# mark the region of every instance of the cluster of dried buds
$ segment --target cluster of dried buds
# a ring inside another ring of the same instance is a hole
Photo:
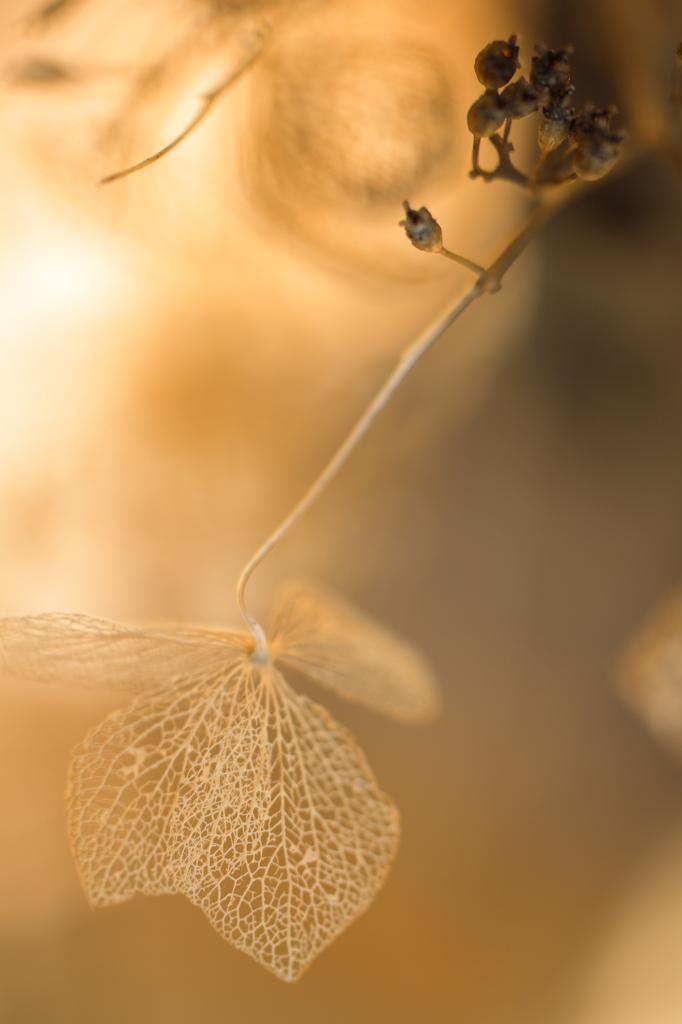
[[[520,66],[516,35],[507,40],[494,40],[478,54],[474,64],[476,75],[486,91],[472,104],[467,117],[468,127],[474,138],[472,177],[505,178],[524,185],[537,183],[555,184],[574,179],[597,180],[614,166],[625,132],[611,130],[610,121],[615,111],[614,106],[601,110],[588,103],[577,115],[570,105],[574,88],[570,83],[570,46],[554,51],[539,44],[532,59],[529,80],[522,77],[512,80]],[[508,140],[512,122],[528,116],[539,109],[541,113],[538,131],[539,160],[536,172],[529,178],[514,167],[509,156],[514,148]],[[498,152],[498,167],[492,172],[483,170],[479,164],[480,141],[488,138]],[[554,152],[560,157],[548,165],[545,158]],[[544,164],[544,173],[538,180],[537,172]],[[504,124],[504,135],[497,134]]]
[[[615,164],[626,132],[612,130],[610,123],[616,107],[598,109],[588,102],[577,115],[570,105],[574,89],[570,82],[570,46],[554,51],[543,45],[536,45],[528,79],[515,76],[520,67],[517,37],[513,34],[507,41],[495,40],[475,57],[475,72],[485,91],[469,109],[467,119],[469,130],[474,136],[472,177],[482,177],[487,181],[503,178],[535,191],[537,186],[558,185],[578,179],[592,181],[603,177]],[[503,275],[532,236],[537,222],[531,220],[488,269],[444,247],[441,227],[426,207],[414,209],[405,201],[405,218],[399,222],[412,245],[424,252],[443,255],[478,275],[478,286],[481,291],[498,290]],[[509,138],[512,123],[540,110],[541,114],[538,129],[539,154],[533,172],[528,176],[515,166],[510,158],[515,149]],[[493,171],[480,168],[479,155],[481,139],[488,139],[497,152],[498,162]],[[673,86],[682,98],[682,47],[680,43]],[[536,211],[539,224],[548,206],[540,203]]]

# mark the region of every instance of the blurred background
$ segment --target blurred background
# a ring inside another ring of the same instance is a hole
[[[670,1024],[682,1017],[682,771],[615,695],[615,666],[625,641],[682,572],[682,359],[678,294],[682,270],[682,185],[665,98],[682,21],[678,3],[658,1],[465,0],[57,0],[47,7],[11,0],[1,6],[0,211],[0,611],[10,614],[65,609],[136,623],[151,619],[237,624],[234,583],[243,563],[316,474],[414,334],[469,280],[466,270],[413,250],[397,227],[403,198],[429,207],[443,226],[447,246],[481,262],[493,256],[525,214],[525,199],[512,185],[468,180],[467,108],[480,92],[471,65],[483,44],[518,32],[526,75],[534,41],[575,45],[576,102],[617,103],[632,140],[619,171],[576,196],[511,271],[500,294],[483,299],[443,338],[398,394],[332,487],[256,574],[249,593],[260,617],[280,580],[306,574],[330,585],[425,651],[442,681],[445,709],[436,725],[409,730],[310,689],[354,734],[403,816],[402,850],[378,899],[291,987],[219,939],[199,910],[180,897],[146,898],[97,912],[86,908],[67,846],[63,795],[71,749],[121,698],[1,683],[0,1020],[5,1024],[348,1024]],[[103,189],[97,180],[163,146],[193,117],[199,96],[238,64],[263,23],[272,27],[264,54],[184,144],[152,168]],[[519,161],[532,160],[525,123],[516,130]]]

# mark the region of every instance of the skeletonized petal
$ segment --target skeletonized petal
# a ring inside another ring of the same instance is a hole
[[[247,650],[250,640],[242,633],[168,625],[155,629],[139,629],[79,614],[45,613],[40,615],[0,618],[0,675],[22,681],[42,682],[90,688],[106,687],[136,693],[202,672],[218,670],[239,651]]]
[[[233,707],[244,703],[241,690],[246,684],[241,665],[226,665],[221,673],[188,682],[171,690],[157,691],[140,697],[123,710],[112,714],[76,748],[72,762],[69,791],[69,824],[72,846],[86,894],[93,905],[106,905],[121,902],[140,892],[150,895],[176,891],[168,872],[168,835],[171,816],[182,787],[193,773],[202,772],[213,743],[230,744],[238,758],[241,747],[254,745],[250,732],[259,731],[257,722],[245,721],[246,739],[234,733],[239,727],[240,714],[233,715]]]
[[[276,603],[271,645],[272,658],[295,668],[344,697],[403,721],[428,720],[434,716],[439,706],[437,685],[426,661],[417,651],[346,602],[324,590],[306,583],[291,583],[282,590]]]
[[[369,766],[350,734],[336,723],[322,707],[294,693],[274,667],[263,670],[265,719],[248,735],[258,742],[251,753],[243,746],[236,758],[226,739],[223,749],[214,746],[203,776],[198,766],[174,807],[168,847],[174,885],[204,910],[220,934],[286,981],[295,980],[322,949],[359,914],[365,910],[385,878],[397,846],[399,823],[396,807],[379,788]],[[242,789],[242,765],[257,781]]]
[[[678,590],[658,607],[631,643],[622,662],[619,682],[621,692],[662,742],[682,757],[682,590]]]
[[[181,892],[202,908],[221,935],[285,980],[295,980],[320,950],[367,907],[384,879],[396,849],[399,827],[397,811],[388,797],[381,792],[364,757],[349,734],[320,707],[294,694],[275,668],[258,669],[242,655],[223,671],[138,697],[128,708],[111,715],[76,749],[71,772],[69,820],[73,848],[86,894],[94,905],[118,903],[135,895]]]

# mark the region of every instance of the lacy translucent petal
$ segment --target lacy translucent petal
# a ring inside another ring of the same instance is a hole
[[[439,707],[438,689],[429,665],[412,647],[330,592],[304,582],[288,584],[278,595],[271,635],[271,651],[273,659],[293,667],[346,698],[403,721],[423,721],[434,717]]]
[[[101,906],[120,902],[140,893],[151,895],[174,891],[168,872],[168,829],[181,784],[208,758],[214,731],[222,724],[220,716],[226,699],[239,699],[233,692],[240,677],[238,666],[225,665],[221,674],[196,679],[139,697],[125,709],[111,714],[76,748],[71,767],[69,793],[69,825],[73,850],[79,867],[82,884],[92,905]],[[234,737],[228,728],[224,742],[230,744]]]
[[[182,892],[203,909],[220,934],[285,980],[295,980],[320,950],[367,907],[385,877],[398,844],[398,810],[379,788],[363,755],[350,736],[324,709],[294,693],[274,667],[257,668],[244,656],[219,676],[209,676],[138,698],[127,710],[111,715],[75,752],[70,790],[70,830],[83,884],[93,904],[114,904],[138,893]]]
[[[137,694],[158,685],[172,686],[176,680],[198,675],[202,672],[218,671],[239,652],[252,649],[254,643],[242,633],[171,625],[152,629],[139,629],[79,614],[48,613],[40,615],[0,619],[0,674],[21,681],[43,682],[94,689],[104,687]]]

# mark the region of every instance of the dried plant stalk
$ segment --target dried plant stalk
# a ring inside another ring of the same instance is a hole
[[[474,302],[487,293],[499,290],[504,276],[541,227],[551,216],[562,200],[553,199],[538,203],[527,221],[488,268],[484,269],[474,284],[462,295],[450,301],[433,323],[427,327],[401,355],[397,364],[350,432],[319,475],[291,511],[253,555],[242,571],[237,586],[237,602],[256,642],[255,658],[267,660],[268,656],[264,630],[248,610],[245,600],[245,588],[252,574],[267,555],[302,517],[335,477],[383,409],[411,371],[443,334],[465,311]]]

